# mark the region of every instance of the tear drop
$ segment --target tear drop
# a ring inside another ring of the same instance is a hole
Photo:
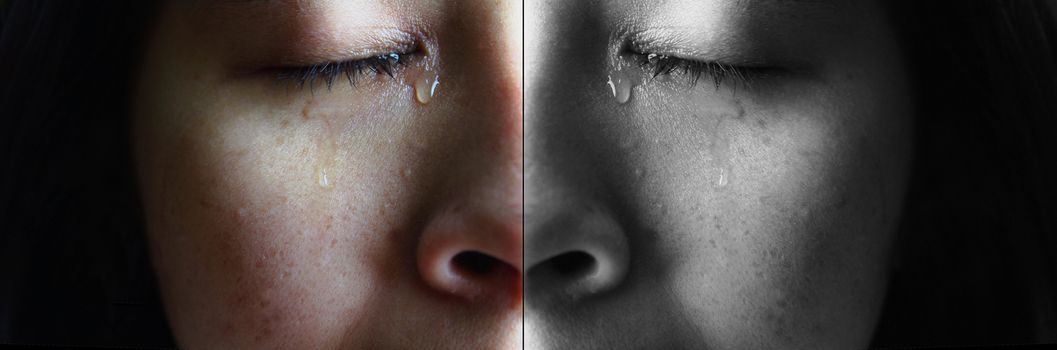
[[[315,182],[322,188],[331,188],[334,184],[334,180],[335,172],[332,170],[341,168],[334,165],[338,158],[336,157],[337,145],[334,139],[332,127],[328,121],[324,119],[323,134],[317,142],[317,152],[315,158]]]
[[[632,90],[636,84],[632,81],[630,74],[634,74],[632,72],[617,69],[608,74],[606,83],[612,96],[618,101],[616,102],[623,104],[630,100]]]
[[[729,134],[722,128],[723,120],[728,117],[719,115],[715,124],[708,133],[711,139],[708,144],[709,152],[711,155],[711,159],[716,170],[714,184],[719,188],[723,188],[732,183],[734,174],[730,158],[730,150],[731,148]]]
[[[415,82],[414,87],[416,99],[419,103],[424,104],[429,103],[433,96],[436,94],[439,83],[439,76],[425,72]]]
[[[329,187],[330,185],[330,180],[327,173],[327,169],[322,167],[318,173],[318,181],[320,186],[323,187]]]

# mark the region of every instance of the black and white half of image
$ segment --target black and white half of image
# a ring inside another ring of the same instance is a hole
[[[0,274],[0,346],[175,349],[790,349],[1041,348],[1057,344],[1057,136],[1057,0],[0,0]]]

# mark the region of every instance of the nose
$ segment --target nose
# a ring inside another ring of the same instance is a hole
[[[543,230],[526,250],[528,269],[527,278],[535,295],[542,294],[572,298],[577,298],[606,291],[620,284],[627,272],[630,260],[629,249],[620,226],[608,215],[597,210],[591,210],[577,215],[569,215],[554,222]]]
[[[620,160],[608,146],[606,135],[612,124],[598,123],[595,117],[603,113],[592,101],[597,90],[578,88],[591,85],[580,69],[592,69],[563,59],[572,57],[575,62],[600,62],[606,58],[595,53],[607,51],[592,34],[602,33],[600,24],[590,15],[589,6],[569,5],[569,9],[546,14],[560,16],[553,22],[571,24],[554,27],[526,28],[526,48],[525,190],[525,210],[526,304],[531,308],[551,308],[569,302],[616,291],[625,281],[631,266],[631,250],[628,233],[616,214],[620,204],[613,170]],[[585,43],[577,46],[559,45],[571,40]],[[562,60],[548,59],[557,53]]]
[[[519,220],[498,220],[493,216],[472,207],[454,205],[436,214],[424,231],[419,243],[417,257],[418,269],[424,281],[436,291],[471,301],[491,300],[516,302],[520,300],[522,265],[522,230]]]
[[[417,244],[416,263],[421,279],[435,292],[483,305],[490,301],[516,308],[521,307],[523,264],[523,246],[522,115],[519,47],[504,45],[514,29],[487,6],[477,6],[475,2],[450,2],[448,10],[458,18],[476,18],[472,22],[452,21],[459,24],[443,28],[440,32],[445,39],[444,63],[450,77],[449,86],[459,86],[459,93],[450,94],[451,109],[443,113],[452,118],[450,123],[439,128],[446,131],[431,152],[442,153],[423,161],[444,169],[444,176],[438,178],[430,191],[438,193],[439,203],[434,204]],[[436,102],[438,106],[444,102],[443,97]]]
[[[551,200],[546,208],[535,208],[533,221],[526,220],[529,238],[525,246],[526,264],[526,290],[532,301],[545,301],[555,299],[574,300],[603,293],[619,286],[624,280],[630,265],[630,251],[625,233],[613,214],[600,205],[573,202],[563,203]],[[546,212],[541,219],[535,216]]]

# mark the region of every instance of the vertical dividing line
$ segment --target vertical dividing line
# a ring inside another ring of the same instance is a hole
[[[525,200],[526,196],[525,189],[525,179],[524,172],[526,168],[525,159],[525,145],[524,145],[526,125],[525,92],[526,83],[525,70],[525,39],[526,4],[528,0],[526,0],[521,3],[522,9],[521,15],[522,17],[521,40],[522,62],[521,79],[520,83],[521,88],[522,116],[522,143],[521,147],[522,151],[522,202],[522,261],[521,279],[522,326],[521,328],[522,336],[521,340],[522,350],[524,350],[527,342],[525,318],[528,311],[526,302],[527,296],[525,287],[527,284],[527,270],[529,267],[525,260],[526,254],[525,249],[526,245],[525,238]]]

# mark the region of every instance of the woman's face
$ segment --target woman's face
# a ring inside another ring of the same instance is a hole
[[[162,9],[141,67],[134,130],[136,154],[153,259],[170,324],[181,348],[447,348],[518,347],[521,342],[522,189],[521,2],[512,1],[276,1],[176,1]]]
[[[824,348],[865,348],[869,343],[883,295],[887,259],[906,182],[911,132],[908,84],[894,35],[878,4],[872,1],[571,1],[544,0],[527,3],[526,20],[526,220],[526,344],[529,348],[650,347],[666,344],[715,349]]]

